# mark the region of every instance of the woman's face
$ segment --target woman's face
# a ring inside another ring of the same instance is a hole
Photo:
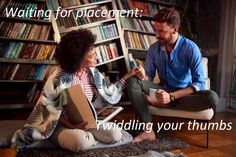
[[[95,52],[96,48],[94,47],[95,46],[91,47],[89,51],[86,53],[82,62],[81,66],[85,68],[90,67],[95,67],[97,62],[96,50]]]

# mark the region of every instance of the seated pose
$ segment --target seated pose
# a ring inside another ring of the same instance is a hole
[[[122,90],[124,87],[126,81],[130,76],[134,75],[134,71],[131,71],[125,75],[122,79],[115,84],[106,83],[101,73],[95,68],[97,60],[94,43],[96,39],[90,30],[80,29],[79,30],[70,32],[63,36],[60,43],[57,48],[55,54],[57,60],[60,66],[48,79],[44,87],[41,95],[36,105],[28,119],[23,129],[16,131],[12,139],[12,146],[18,149],[22,149],[33,142],[50,138],[54,142],[62,148],[74,151],[84,150],[94,145],[99,141],[106,143],[113,143],[120,140],[122,136],[121,130],[117,129],[106,130],[102,128],[89,130],[86,127],[87,122],[84,122],[74,125],[70,122],[66,115],[63,104],[62,91],[67,88],[77,85],[80,85],[88,100],[94,105],[101,105],[101,103],[114,104],[118,103],[122,95]]]
[[[180,24],[180,14],[173,8],[164,8],[157,13],[154,17],[154,26],[156,30],[156,34],[157,42],[151,45],[147,53],[145,63],[145,67],[139,66],[135,69],[136,77],[132,77],[127,80],[127,88],[130,99],[140,120],[146,123],[151,122],[151,116],[148,109],[148,105],[152,105],[158,107],[163,107],[191,111],[199,111],[210,108],[214,109],[218,101],[218,96],[214,91],[208,90],[204,90],[205,82],[203,68],[201,62],[202,57],[198,46],[192,41],[179,34],[178,32]],[[134,142],[139,142],[143,140],[154,140],[155,136],[154,131],[148,132],[144,131],[134,138]],[[155,100],[148,96],[149,88],[153,88],[157,89],[156,95],[157,99]],[[156,84],[152,82],[155,76],[157,70],[160,81],[160,83]]]

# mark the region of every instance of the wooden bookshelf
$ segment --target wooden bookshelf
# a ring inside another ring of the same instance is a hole
[[[60,33],[65,33],[75,30],[82,28],[89,28],[101,25],[102,24],[104,24],[110,22],[115,22],[116,19],[114,18],[110,19],[109,19],[97,22],[92,23],[79,26],[72,27],[63,29],[59,29]]]
[[[102,0],[104,1],[90,3],[78,5],[76,6],[66,7],[62,7],[62,9],[70,10],[73,9],[77,9],[87,7],[93,6],[97,5],[95,6],[100,5],[110,3],[113,1],[111,0]]]
[[[24,42],[37,43],[52,44],[57,44],[57,42],[53,40],[34,40],[28,39],[14,38],[4,37],[0,37],[0,40],[7,40],[20,42]]]
[[[15,63],[30,64],[43,64],[56,65],[58,64],[56,60],[44,60],[28,59],[18,59],[4,58],[0,58],[0,62],[3,63]]]
[[[25,17],[7,17],[3,7],[12,7],[14,8],[18,6],[25,8],[30,5],[33,6],[39,6],[43,9],[47,9],[46,2],[45,0],[39,0],[21,1],[13,0],[3,2],[0,11],[0,31],[1,29],[0,38],[0,74],[1,72],[0,81],[0,109],[11,108],[33,108],[38,99],[46,79],[51,72],[57,67],[57,63],[53,56],[55,51],[56,46],[59,40],[58,37],[58,30],[53,19],[47,19],[44,17],[31,18]]]
[[[149,32],[137,30],[133,29],[125,28],[122,30],[127,31],[134,32],[138,33],[147,34],[155,36],[156,34],[152,32]]]
[[[117,68],[121,70],[121,74],[125,74],[127,72],[127,68],[128,64],[126,54],[124,54],[124,43],[122,39],[121,32],[121,28],[120,24],[119,17],[106,16],[103,20],[103,18],[96,17],[97,19],[95,20],[91,17],[85,17],[87,16],[82,17],[82,23],[75,18],[75,11],[79,10],[86,11],[86,9],[93,10],[104,8],[109,11],[110,10],[117,10],[116,4],[114,0],[107,0],[73,6],[63,7],[55,0],[51,0],[49,4],[54,12],[54,17],[57,9],[57,7],[61,7],[60,10],[64,9],[67,10],[74,10],[69,20],[60,18],[57,21],[58,26],[60,35],[63,36],[65,33],[82,28],[91,30],[93,34],[96,34],[97,40],[94,45],[100,49],[96,49],[97,57],[99,54],[100,58],[97,63],[97,67],[101,72],[103,69],[107,69],[112,70],[111,67],[117,69]],[[108,45],[115,44],[116,50],[116,56],[111,57],[107,52],[109,51]],[[104,49],[106,52],[106,57],[104,57]],[[91,22],[87,22],[89,23],[83,22],[87,20]],[[103,31],[105,32],[101,32],[101,28]],[[114,34],[111,37],[110,34]]]
[[[24,22],[38,24],[46,24],[51,25],[51,21],[43,20],[29,19],[16,17],[12,17],[0,16],[0,19],[3,20],[11,21],[18,22]]]
[[[124,56],[120,56],[118,57],[105,62],[99,63],[96,65],[98,66],[102,65],[115,61],[119,60],[124,58]]]

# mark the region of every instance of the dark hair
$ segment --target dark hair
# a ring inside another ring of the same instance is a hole
[[[180,26],[180,16],[178,12],[178,11],[173,8],[164,8],[160,10],[154,17],[154,21],[161,23],[167,22],[166,23],[169,25],[176,26],[174,25]]]
[[[94,44],[96,40],[96,36],[92,34],[92,32],[86,29],[80,29],[78,30],[69,32],[62,37],[60,42],[56,49],[55,56],[59,63],[61,67],[65,72],[69,73],[73,73],[79,70],[80,66],[81,66],[81,62],[85,55]]]

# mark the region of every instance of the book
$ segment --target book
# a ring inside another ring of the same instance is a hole
[[[131,69],[135,69],[137,66],[136,62],[133,57],[132,53],[128,53],[129,62],[130,66]]]
[[[111,119],[120,112],[124,108],[120,107],[116,106],[117,107],[112,106],[108,106],[100,108],[96,108],[89,102],[79,84],[75,86],[73,86],[66,89],[62,92],[63,96],[63,100],[66,105],[64,108],[68,119],[73,125],[84,122],[89,122],[86,126],[87,129],[90,129],[97,128],[105,122],[109,121]]]
[[[110,120],[116,115],[123,110],[123,108],[119,106],[106,106],[108,107],[96,108],[95,108],[97,116],[97,122],[99,126],[104,123],[109,121]]]

